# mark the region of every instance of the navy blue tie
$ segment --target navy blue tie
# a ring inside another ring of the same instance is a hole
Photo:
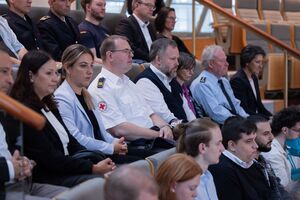
[[[236,109],[235,108],[225,88],[222,80],[220,79],[219,78],[218,82],[220,85],[221,89],[227,100],[231,108],[231,110],[230,110],[232,114],[237,115]]]

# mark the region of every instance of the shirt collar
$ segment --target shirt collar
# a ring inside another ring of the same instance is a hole
[[[145,22],[142,21],[137,15],[133,14],[133,15],[137,21],[140,27],[144,28],[148,26],[150,24],[149,21]]]
[[[223,150],[223,155],[225,156],[232,161],[241,167],[245,169],[247,169],[251,167],[254,161],[252,160],[251,162],[247,163],[243,161],[233,154],[227,150],[225,150],[224,152]]]
[[[168,83],[172,80],[170,79],[162,72],[158,69],[152,64],[150,64],[150,68],[158,77],[162,82],[167,81]]]
[[[272,142],[272,146],[275,146],[271,148],[275,148],[278,149],[279,152],[285,155],[287,155],[286,151],[284,149],[280,144],[276,138],[274,138]]]
[[[125,83],[129,81],[129,78],[125,75],[124,74],[121,78],[108,70],[104,67],[102,67],[101,74],[101,76],[103,76],[107,79],[111,81],[113,84],[114,85]]]

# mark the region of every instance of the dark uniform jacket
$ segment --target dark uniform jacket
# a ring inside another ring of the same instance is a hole
[[[252,89],[252,88],[246,74],[243,69],[241,69],[231,78],[230,83],[235,96],[235,97],[241,101],[241,106],[245,111],[247,113],[250,115],[260,114],[268,118],[272,115],[264,106],[262,103],[259,90],[258,80],[256,76],[254,74],[252,77],[254,83],[257,96],[257,98],[256,99]]]
[[[66,22],[64,22],[58,17],[50,11],[49,10],[48,16],[45,16],[41,18],[39,23],[38,24],[38,28],[40,36],[42,39],[43,45],[46,51],[46,52],[50,53],[54,60],[59,61],[61,60],[61,57],[64,50],[69,46],[73,44],[78,43],[77,42],[79,38],[79,30],[75,21],[70,17],[66,16],[65,19]]]
[[[9,181],[9,172],[6,160],[4,157],[0,157],[0,196],[1,198],[1,193],[5,192],[4,191],[4,183],[8,181]]]
[[[146,40],[140,27],[138,23],[138,22],[133,15],[132,15],[127,18],[123,19],[122,19],[116,28],[115,34],[124,36],[128,38],[131,47],[134,52],[134,56],[133,59],[138,59],[150,62],[149,57],[149,51]],[[147,26],[147,27],[152,40],[153,42],[156,38],[156,36],[155,31],[151,23]]]
[[[33,23],[30,17],[26,15],[25,14],[25,19],[20,16],[12,11],[8,11],[8,13],[4,16],[6,19],[10,27],[14,32],[16,35],[19,42],[22,43],[27,50],[31,50],[42,49],[42,45],[41,40],[38,34],[37,28],[35,23]]]

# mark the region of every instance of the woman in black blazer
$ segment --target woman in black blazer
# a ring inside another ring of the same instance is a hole
[[[41,51],[30,51],[24,57],[20,65],[16,79],[11,92],[11,96],[42,115],[46,118],[46,126],[40,131],[24,124],[23,126],[24,140],[24,154],[29,158],[34,160],[37,164],[33,171],[33,181],[43,183],[48,183],[56,185],[62,185],[67,187],[71,187],[86,180],[103,174],[115,168],[114,163],[108,158],[95,164],[91,161],[82,159],[75,159],[72,156],[85,148],[79,144],[75,138],[68,132],[57,109],[57,104],[54,100],[52,95],[58,84],[59,79],[57,74],[56,63],[49,55]],[[15,127],[7,127],[8,132]]]
[[[268,118],[273,115],[264,107],[262,103],[259,90],[258,77],[257,79],[258,74],[262,71],[263,65],[263,61],[266,55],[264,51],[261,47],[252,45],[248,45],[242,49],[240,61],[241,63],[241,69],[231,78],[230,83],[234,93],[235,97],[241,101],[241,105],[247,114],[254,115],[258,114]]]

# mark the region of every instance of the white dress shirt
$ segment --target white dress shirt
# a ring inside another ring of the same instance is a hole
[[[142,78],[138,80],[136,84],[139,90],[139,91],[156,114],[157,114],[163,119],[167,122],[170,122],[171,120],[176,118],[172,112],[169,109],[166,103],[165,102],[163,95],[159,89],[152,81],[147,78]],[[162,82],[167,89],[171,92],[171,87],[169,83],[171,80],[163,73],[154,66],[151,63],[150,67],[151,69],[157,76]]]
[[[292,183],[291,176],[291,165],[287,158],[287,154],[276,138],[274,138],[272,142],[271,149],[271,151],[263,153],[261,153],[266,160],[270,163],[277,177],[280,178],[280,183],[285,187]]]
[[[14,169],[11,159],[12,159],[11,153],[8,151],[8,147],[6,141],[6,136],[5,132],[1,123],[0,124],[0,157],[5,157],[6,159],[7,165],[8,167],[10,180],[14,179],[15,176]]]
[[[127,76],[123,75],[122,78],[117,76],[103,67],[102,70],[90,85],[88,89],[91,95],[96,99],[97,103],[96,107],[100,110],[105,128],[108,129],[116,126],[124,122],[129,122],[144,128],[151,128],[153,125],[152,119],[150,117],[153,113],[152,109],[151,109],[142,96],[139,92],[136,86]],[[104,85],[101,89],[97,87],[100,76],[105,78]],[[102,106],[100,109],[100,105]]]
[[[150,48],[152,44],[152,42],[153,42],[148,29],[148,25],[151,23],[147,22],[145,23],[134,14],[133,15],[137,21],[141,29],[143,34],[149,50],[150,50]]]

